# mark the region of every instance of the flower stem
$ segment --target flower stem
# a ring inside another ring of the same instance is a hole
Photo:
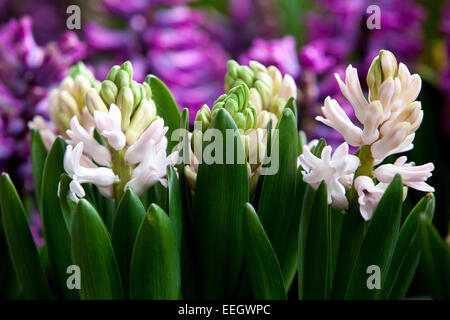
[[[369,145],[364,145],[366,146],[362,146],[359,152],[360,165],[356,171],[354,176],[353,183],[352,187],[349,194],[349,202],[352,203],[354,202],[357,196],[356,190],[355,190],[354,186],[354,182],[358,176],[364,176],[373,177],[373,173],[374,159],[371,153],[370,147],[372,147]]]
[[[125,184],[129,181],[131,173],[131,169],[125,162],[124,157],[125,153],[125,149],[116,151],[115,149],[112,153],[112,167],[113,171],[117,174],[120,180],[114,184],[114,195],[117,206],[124,193]]]

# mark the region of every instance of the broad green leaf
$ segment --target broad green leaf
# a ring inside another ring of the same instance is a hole
[[[299,239],[301,239],[299,256],[300,254],[301,259],[298,263],[302,265],[299,275],[299,298],[304,299],[327,299],[328,291],[329,284],[328,279],[329,265],[329,255],[330,251],[329,244],[329,232],[328,228],[329,218],[329,211],[327,199],[327,189],[326,185],[323,181],[315,193],[314,191],[312,203],[310,209],[302,210],[301,220],[309,220],[300,222],[301,227]],[[309,193],[305,201],[311,201]]]
[[[153,204],[142,222],[137,235],[132,257],[130,281],[130,295],[131,299],[172,300],[180,298],[181,289],[180,266],[180,256],[177,242],[172,224],[166,213],[156,205]]]
[[[427,287],[432,296],[436,299],[450,299],[450,246],[445,241],[441,239],[439,233],[433,225],[430,218],[424,213],[419,215],[419,235],[422,252],[422,259],[427,277]]]
[[[376,208],[366,232],[353,270],[351,275],[345,296],[346,299],[374,299],[379,289],[369,289],[368,282],[372,281],[368,278],[373,274],[367,271],[369,266],[377,266],[380,271],[381,289],[385,284],[385,280],[399,232],[401,220],[401,213],[403,197],[403,184],[400,176],[396,175],[389,185]]]
[[[81,274],[81,281],[80,298],[88,300],[98,300],[123,299],[122,287],[117,263],[112,246],[109,234],[100,216],[88,201],[83,199],[79,201],[72,224],[72,248],[71,248],[74,264],[80,268]]]
[[[26,299],[51,299],[52,295],[40,263],[38,253],[31,233],[28,224],[23,206],[15,188],[8,175],[3,173],[0,179],[0,201],[2,212],[2,220],[10,256],[16,274]]]
[[[146,211],[139,198],[130,188],[128,188],[118,205],[112,230],[112,243],[119,268],[125,297],[129,297],[129,290],[130,268],[133,250],[137,233],[146,213]]]
[[[168,126],[169,129],[166,135],[168,140],[168,146],[167,150],[169,154],[172,149],[177,143],[177,141],[172,141],[171,138],[172,132],[180,126],[180,121],[181,117],[179,109],[175,100],[167,87],[160,79],[153,75],[149,75],[151,76],[147,76],[146,82],[150,85],[152,92],[152,99],[154,100],[157,110],[157,115],[164,119],[165,126]]]
[[[168,185],[167,205],[169,216],[173,226],[179,252],[181,249],[182,227],[183,212],[181,192],[180,187],[175,169],[171,166],[169,166],[167,175]]]
[[[420,248],[419,237],[417,234],[417,224],[419,213],[425,212],[431,220],[434,213],[435,201],[433,194],[427,194],[418,203],[409,214],[401,228],[387,276],[386,277],[385,284],[381,291],[380,298],[389,299],[403,299],[411,283],[420,259]]]
[[[278,123],[277,128],[272,139],[271,152],[271,165],[274,166],[274,173],[265,175],[262,187],[258,208],[258,214],[276,253],[284,276],[286,289],[288,289],[294,277],[297,268],[298,252],[297,244],[300,213],[296,208],[295,198],[296,186],[298,145],[296,142],[298,138],[297,128],[295,116],[290,108],[285,108]]]
[[[45,162],[41,188],[42,196],[42,220],[47,248],[52,272],[58,294],[67,299],[78,299],[78,295],[77,290],[69,290],[66,284],[67,276],[67,268],[72,264],[72,260],[70,252],[71,242],[65,219],[61,209],[57,191],[61,175],[65,172],[63,166],[63,157],[65,152],[66,144],[62,138],[58,137],[50,150]]]
[[[193,210],[193,233],[197,252],[196,269],[203,298],[216,299],[233,298],[237,292],[243,259],[243,248],[242,219],[244,204],[249,201],[249,188],[247,168],[244,157],[238,158],[238,154],[245,155],[242,143],[233,120],[225,109],[220,109],[213,119],[209,128],[219,130],[224,141],[220,148],[224,157],[231,151],[226,148],[227,143],[234,146],[234,156],[230,164],[222,163],[207,164],[203,162],[199,166],[196,183]],[[227,137],[225,129],[231,129],[235,134],[231,137]],[[209,144],[204,143],[203,148],[213,145],[214,142]]]
[[[246,204],[244,215],[244,236],[245,250],[247,265],[247,270],[250,277],[251,284],[254,298],[260,300],[285,300],[286,296],[283,276],[277,258],[269,240],[259,219],[251,204]]]
[[[329,246],[330,250],[329,255],[329,264],[328,262],[329,269],[329,275],[328,273],[329,286],[328,293],[331,293],[332,286],[334,282],[334,276],[336,271],[337,261],[339,253],[340,246],[340,242],[342,235],[342,226],[345,214],[334,209],[330,206],[329,221]]]
[[[34,189],[39,210],[41,213],[41,194],[42,178],[45,160],[47,156],[47,151],[46,149],[39,131],[35,130],[32,130],[31,143],[31,159],[33,175]]]
[[[59,188],[59,197],[60,207],[64,217],[68,231],[71,232],[71,228],[73,216],[76,208],[76,204],[70,197],[70,187],[69,185],[72,180],[67,174],[63,174],[60,181]]]
[[[93,196],[96,200],[91,204],[95,204],[96,209],[103,221],[108,231],[111,231],[113,226],[115,211],[115,204],[113,200],[104,196],[95,185],[91,185],[92,187]]]

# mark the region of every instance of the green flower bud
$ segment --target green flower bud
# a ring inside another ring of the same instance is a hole
[[[377,100],[379,88],[383,80],[383,78],[381,68],[380,57],[378,56],[373,59],[373,60],[368,72],[366,80],[368,85],[369,91],[369,100],[372,101]]]
[[[238,129],[246,130],[246,118],[243,113],[239,112],[233,117],[233,118],[235,122]]]
[[[134,101],[133,100],[133,93],[131,89],[127,86],[123,87],[121,87],[117,96],[116,104],[119,108],[121,110],[122,118],[122,131],[126,131],[129,125],[131,116],[132,114]]]
[[[203,132],[208,128],[211,121],[211,111],[207,105],[206,104],[202,106],[202,107],[197,113],[195,120],[197,122],[201,122],[202,126],[201,130]]]
[[[142,96],[140,88],[139,88],[140,86],[136,81],[132,80],[131,83],[130,87],[133,93],[134,100],[134,104],[133,106],[134,108],[141,102]]]
[[[121,69],[125,71],[129,76],[129,82],[131,83],[133,76],[133,69],[132,65],[130,61],[127,61],[122,64]]]
[[[91,115],[93,115],[95,110],[103,112],[108,112],[108,109],[103,101],[97,92],[94,88],[90,88],[87,92],[85,96],[85,103]]]
[[[149,100],[150,99],[152,98],[152,93],[151,88],[147,82],[143,82],[142,85],[143,90],[145,91],[145,95],[143,95],[143,97],[145,96],[145,98]]]
[[[130,84],[129,75],[127,72],[121,69],[117,73],[115,81],[114,81],[118,88],[129,87]]]
[[[117,86],[113,82],[109,80],[104,80],[106,81],[103,81],[101,86],[100,95],[103,100],[107,106],[111,105],[111,104],[115,103],[118,92],[118,90]]]
[[[114,82],[116,78],[117,74],[120,69],[120,66],[116,65],[114,65],[109,72],[106,78],[106,80],[109,80]]]
[[[89,69],[87,69],[83,62],[79,62],[77,63],[71,67],[69,73],[71,78],[75,79],[77,76],[81,75],[87,78],[87,79],[91,84],[92,87],[96,83],[98,83],[93,74]]]
[[[238,71],[238,76],[249,86],[251,86],[253,82],[254,78],[254,74],[250,68],[246,66],[241,66]]]
[[[132,145],[156,118],[156,108],[153,100],[142,100],[131,119],[130,125],[126,133],[127,144]]]

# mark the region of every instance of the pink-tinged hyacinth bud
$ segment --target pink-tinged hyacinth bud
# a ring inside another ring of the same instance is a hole
[[[95,124],[101,135],[107,139],[109,145],[116,150],[120,150],[124,147],[126,142],[126,138],[124,134],[121,129],[121,113],[118,107],[114,104],[112,104],[109,109],[108,113],[96,111],[94,113]]]

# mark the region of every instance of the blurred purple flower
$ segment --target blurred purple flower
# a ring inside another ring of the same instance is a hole
[[[89,48],[93,53],[104,53],[108,55],[108,63],[103,65],[96,64],[97,75],[101,78],[105,76],[112,64],[130,60],[133,64],[135,81],[143,81],[147,73],[154,73],[169,87],[180,107],[190,109],[192,123],[196,112],[204,103],[212,105],[214,101],[223,91],[224,77],[226,70],[226,62],[229,58],[220,41],[227,38],[226,32],[214,25],[214,17],[207,10],[193,9],[186,6],[176,6],[169,9],[160,9],[149,12],[143,12],[137,13],[126,20],[130,28],[122,29],[110,29],[95,23],[89,23],[86,29],[86,37]]]
[[[129,17],[135,14],[141,13],[153,8],[166,5],[168,6],[181,5],[195,0],[129,0],[125,2],[122,0],[103,0],[103,3],[110,13]]]
[[[443,109],[442,120],[442,126],[445,133],[450,137],[450,0],[447,0],[443,8],[443,12],[441,22],[441,30],[444,34],[445,46],[446,64],[441,74],[440,85],[442,91],[444,95],[445,101],[444,100],[445,105]]]
[[[259,39],[255,39],[252,45],[248,51],[240,56],[239,60],[241,64],[248,65],[250,60],[256,60],[266,66],[275,65],[284,74],[290,74],[294,79],[298,78],[300,71],[300,66],[297,54],[296,43],[295,38],[291,36],[286,36],[280,39],[267,40]]]
[[[368,0],[317,0],[315,4],[315,9],[306,14],[307,43],[300,50],[300,63],[304,71],[299,83],[306,83],[300,89],[315,93],[316,100],[304,96],[299,102],[303,112],[308,116],[303,119],[303,124],[311,138],[324,137],[337,145],[344,140],[341,136],[336,138],[335,134],[327,135],[327,129],[317,122],[314,126],[311,122],[314,116],[319,112],[324,100],[329,95],[337,99],[346,111],[350,112],[351,108],[341,94],[334,78],[334,72],[340,73],[342,78],[346,66],[351,63],[358,68],[361,84],[365,83],[365,75],[373,59],[382,48],[392,51],[396,56],[399,62],[403,62],[414,69],[414,65],[423,49],[423,35],[422,28],[425,17],[425,10],[413,0],[406,0],[401,2],[381,0],[376,3],[381,9],[380,19],[381,29],[369,30],[366,25],[368,15],[365,10],[374,3]],[[315,77],[311,77],[310,73],[314,73]],[[309,76],[309,81],[303,78]]]
[[[26,189],[21,191],[31,191],[32,187],[30,182],[31,174],[29,159],[29,142],[27,132],[27,123],[37,114],[46,116],[47,112],[46,100],[48,89],[59,82],[67,72],[69,66],[77,60],[83,57],[86,47],[72,34],[63,35],[59,43],[50,43],[44,47],[39,46],[34,39],[32,31],[32,20],[29,16],[18,20],[12,19],[0,28],[0,170],[9,172],[13,180],[21,183],[17,186],[22,186]]]

